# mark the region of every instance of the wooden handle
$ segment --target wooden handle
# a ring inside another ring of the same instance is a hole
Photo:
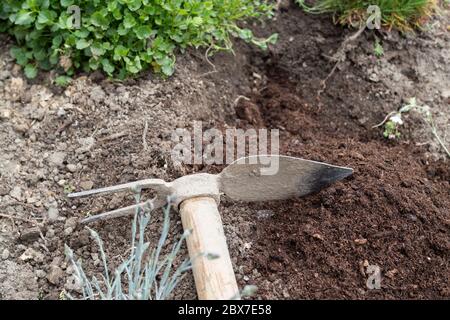
[[[189,253],[192,263],[194,278],[199,300],[228,300],[232,298],[239,298],[239,292],[228,249],[225,237],[221,219],[215,200],[208,197],[199,197],[186,200],[181,204],[180,210],[183,226],[185,230],[192,230],[192,234],[187,237],[187,244]],[[218,254],[219,258],[215,259],[210,259],[201,255],[206,253]]]

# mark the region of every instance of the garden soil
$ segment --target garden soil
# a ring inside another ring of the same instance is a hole
[[[344,49],[345,57],[323,86],[325,80],[336,63],[332,58],[347,37],[355,32],[333,25],[330,18],[306,15],[292,4],[283,1],[274,21],[254,27],[262,37],[276,31],[280,36],[279,44],[263,52],[237,41],[235,55],[222,53],[211,58],[214,69],[200,53],[192,51],[179,58],[177,73],[166,81],[148,73],[138,79],[115,83],[101,75],[79,76],[64,90],[51,85],[52,73],[28,82],[5,50],[0,55],[0,298],[61,299],[66,291],[75,297],[79,292],[73,269],[65,259],[64,244],[68,244],[81,259],[88,275],[98,275],[103,269],[97,246],[79,220],[84,217],[133,203],[132,195],[127,193],[73,200],[66,197],[68,191],[94,188],[153,177],[171,180],[193,172],[220,172],[221,166],[175,166],[170,159],[172,129],[193,127],[193,121],[202,121],[203,128],[264,128],[280,130],[280,153],[350,167],[355,170],[353,176],[313,195],[290,201],[247,204],[234,202],[224,197],[220,209],[239,286],[255,285],[259,288],[253,299],[448,299],[450,295],[450,176],[448,160],[420,114],[415,112],[405,115],[400,138],[395,141],[384,139],[381,128],[372,128],[412,97],[429,106],[442,140],[449,145],[449,65],[450,50],[447,14],[430,22],[427,29],[414,35],[366,31]],[[111,269],[130,254],[131,217],[90,225],[102,236]],[[192,276],[187,273],[171,298],[196,298]],[[154,212],[147,234],[148,240],[155,242],[161,229],[162,212]],[[171,212],[169,248],[182,234],[181,222],[176,212]],[[386,55],[377,59],[373,53],[375,36],[381,39]],[[370,281],[380,274],[380,287]],[[2,46],[7,49],[12,43],[4,37]],[[188,254],[183,246],[179,260]]]

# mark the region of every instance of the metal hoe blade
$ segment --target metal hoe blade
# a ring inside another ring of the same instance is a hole
[[[249,157],[238,160],[224,169],[220,175],[220,181],[221,191],[234,200],[251,202],[256,201],[285,200],[294,197],[300,197],[318,191],[332,183],[350,176],[353,172],[352,168],[340,167],[318,162],[285,156],[270,155],[266,156],[261,156]],[[274,170],[268,170],[268,166],[273,166]]]

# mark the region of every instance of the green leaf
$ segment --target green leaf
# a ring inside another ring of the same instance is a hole
[[[136,25],[136,21],[132,14],[127,13],[125,16],[123,23],[123,24],[126,29],[130,29],[132,28]]]
[[[100,27],[105,30],[107,30],[109,24],[109,20],[104,16],[102,12],[95,12],[91,17],[91,23],[95,26]]]
[[[39,61],[42,61],[46,59],[48,55],[46,50],[42,48],[41,48],[37,50],[34,50],[33,54],[35,59]]]
[[[118,2],[116,1],[109,1],[107,7],[108,11],[111,12],[115,11],[118,7]]]
[[[62,43],[63,39],[61,35],[59,35],[55,36],[52,40],[52,47],[55,48],[59,47]]]
[[[102,65],[103,69],[107,74],[112,75],[115,69],[116,68],[112,65],[108,59],[103,59],[102,61]]]
[[[128,55],[129,49],[121,45],[119,45],[115,47],[114,52],[114,60],[120,60]]]
[[[100,62],[100,61],[94,58],[91,58],[89,61],[89,66],[91,70],[97,70],[99,68]]]
[[[94,57],[98,57],[104,55],[106,51],[103,47],[103,45],[99,43],[94,43],[90,48],[91,52]]]
[[[71,83],[72,79],[70,77],[66,76],[58,76],[55,80],[55,84],[58,86],[65,87],[69,85]]]
[[[128,7],[131,11],[135,11],[141,8],[142,4],[142,0],[131,0],[127,1],[128,3]]]
[[[25,49],[16,47],[12,47],[10,51],[11,56],[16,59],[17,64],[21,65],[23,66],[27,64],[29,59],[27,56],[27,53]]]
[[[32,79],[34,79],[37,75],[37,70],[36,66],[29,64],[27,64],[24,69],[24,72],[27,78]]]
[[[120,24],[118,28],[117,32],[119,35],[123,36],[127,34],[128,34],[129,30],[130,29],[126,29],[123,24]]]
[[[203,22],[203,18],[201,17],[195,17],[191,20],[193,21],[191,22],[193,26],[198,27],[200,27]]]
[[[56,19],[57,15],[57,13],[51,10],[43,10],[42,12],[41,10],[38,16],[37,22],[41,24],[51,24]]]
[[[84,29],[76,30],[74,33],[75,36],[79,38],[86,38],[88,37],[90,33],[88,29],[82,28]]]
[[[152,28],[151,30],[150,26],[144,25],[146,26],[141,26],[136,29],[135,32],[136,35],[140,40],[149,38],[152,33]]]
[[[81,39],[79,39],[76,43],[76,47],[78,50],[82,50],[90,46],[90,42],[83,38]]]
[[[74,0],[60,0],[61,6],[65,8],[66,8],[74,4]]]
[[[25,25],[30,24],[35,21],[34,20],[33,14],[31,12],[27,12],[27,11],[22,10],[18,12],[15,18],[15,24],[20,25]]]
[[[173,75],[174,71],[174,69],[172,65],[163,65],[161,68],[162,73],[167,76],[169,76]]]
[[[141,61],[140,60],[139,56],[136,56],[134,60],[132,60],[128,58],[124,58],[124,59],[126,63],[126,67],[127,71],[133,74],[135,74],[139,73],[142,69]]]

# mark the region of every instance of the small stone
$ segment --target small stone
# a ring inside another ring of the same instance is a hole
[[[50,283],[54,285],[58,285],[63,278],[64,277],[64,273],[62,269],[58,266],[52,266],[50,269],[50,271],[47,275],[47,279]]]
[[[35,271],[35,275],[39,278],[44,278],[48,275],[47,274],[44,270],[39,270],[41,269]]]
[[[68,291],[74,291],[80,293],[82,292],[82,283],[80,279],[74,275],[68,277],[64,285],[64,288]]]
[[[324,240],[323,236],[317,233],[316,233],[312,235],[313,238],[323,241]]]
[[[104,91],[101,86],[96,86],[91,89],[91,92],[90,97],[94,102],[99,103],[100,103],[105,99],[106,95]]]
[[[393,279],[398,272],[398,270],[396,269],[391,269],[393,270],[388,270],[390,271],[386,272],[386,276],[391,279]]]
[[[63,179],[59,179],[61,180],[58,180],[57,184],[62,187],[66,184],[67,181]]]
[[[18,201],[21,201],[22,199],[22,190],[19,186],[15,186],[10,192],[9,195],[13,198]]]
[[[396,83],[397,82],[401,81],[402,78],[402,74],[399,72],[395,72],[393,75],[393,79]]]
[[[22,122],[20,123],[15,123],[13,127],[15,131],[22,134],[26,133],[29,129],[29,127],[26,123]]]
[[[64,108],[60,107],[57,112],[57,116],[60,117],[64,117],[66,114],[66,112]]]
[[[11,110],[7,109],[5,109],[0,111],[0,119],[5,120],[9,120],[11,118],[12,114]]]
[[[66,167],[69,171],[73,173],[77,171],[77,166],[73,164],[68,164]]]
[[[355,239],[354,242],[358,245],[362,245],[366,244],[368,240],[363,238],[359,239]]]
[[[244,275],[243,280],[247,282],[248,281],[251,279],[247,276],[245,276]]]
[[[31,197],[27,198],[27,203],[30,204],[35,204],[39,201],[38,198],[34,197]]]
[[[20,255],[19,260],[24,261],[28,261],[33,259],[33,255],[35,251],[33,249],[29,248],[25,251],[25,252]]]
[[[62,264],[64,259],[60,256],[56,256],[56,258],[55,256],[50,264],[50,266],[58,266]]]
[[[379,76],[377,75],[379,74],[373,73],[369,76],[369,80],[373,82],[379,82],[380,80]]]
[[[12,99],[15,101],[19,100],[22,93],[24,92],[25,88],[25,84],[23,79],[19,77],[12,77],[10,81],[10,90],[13,95]]]
[[[2,260],[6,260],[8,259],[10,254],[9,250],[5,248],[2,253],[1,256]]]
[[[444,89],[441,93],[441,97],[444,99],[449,99],[450,97],[450,89]]]
[[[69,265],[66,269],[65,273],[70,275],[74,273],[74,267],[71,265]]]
[[[77,225],[78,221],[78,218],[74,217],[71,217],[66,220],[64,228],[70,228],[75,229]]]
[[[18,259],[22,261],[25,262],[32,260],[36,261],[34,262],[42,263],[44,260],[44,256],[42,253],[38,252],[31,248],[29,248],[25,250],[25,251]]]
[[[44,109],[40,107],[34,107],[30,112],[30,118],[33,120],[42,121],[44,118],[46,113],[45,109]]]
[[[66,157],[66,153],[62,152],[54,152],[54,153],[50,155],[47,159],[50,165],[57,167],[58,167],[62,166]]]
[[[47,217],[49,221],[56,221],[58,219],[59,215],[59,211],[56,207],[52,206],[48,209],[47,213]]]
[[[85,246],[89,244],[90,242],[90,235],[89,231],[84,229],[85,230],[81,230],[81,232],[77,234],[77,237],[74,237],[70,239],[70,247],[73,249],[77,249],[83,246]]]
[[[86,138],[82,138],[78,139],[78,143],[79,142],[81,146],[74,151],[78,154],[81,154],[87,152],[89,152],[94,145],[95,143],[95,139],[92,137],[88,137]]]
[[[55,232],[54,229],[50,228],[49,228],[46,233],[46,238],[49,238],[50,239],[54,237],[55,236]]]
[[[40,231],[39,227],[31,227],[22,231],[20,236],[19,239],[22,242],[32,242],[38,239],[39,239],[41,231]]]
[[[80,183],[80,187],[84,190],[89,190],[93,188],[94,183],[91,181],[83,181]]]
[[[10,190],[8,186],[7,188],[7,186],[2,184],[1,186],[0,184],[0,196],[3,196],[9,194]]]
[[[0,73],[0,81],[6,80],[7,79],[11,77],[11,73],[7,70],[1,70]]]
[[[68,236],[73,233],[74,229],[71,227],[67,228],[65,228],[64,231],[64,235],[67,236]]]

